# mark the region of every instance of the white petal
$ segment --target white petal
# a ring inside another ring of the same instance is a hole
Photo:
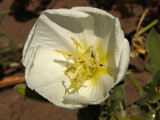
[[[64,95],[63,99],[64,97],[64,103],[67,104],[74,105],[78,104],[82,104],[88,106],[86,105],[91,104],[91,101],[89,101],[88,97],[77,94],[66,94],[68,95]]]
[[[26,57],[27,60],[24,60],[26,55],[26,51],[28,48],[32,38],[35,31],[35,27],[37,23],[35,23],[31,30],[29,34],[26,42],[25,43],[23,51],[23,56],[22,61],[25,67],[27,63],[26,61],[28,61],[29,57],[27,58]],[[30,53],[30,55],[29,55],[30,57],[32,52],[33,55],[32,51],[33,49],[34,48],[30,48],[32,49],[30,52],[27,53]]]
[[[124,34],[121,28],[118,18],[117,18],[113,16],[107,12],[96,8],[86,7],[73,7],[72,9],[79,11],[81,11],[87,13],[93,17],[94,19],[94,34],[98,37],[102,38],[102,47],[107,50],[112,51],[114,53],[115,61],[112,60],[112,67],[116,66],[117,68],[119,63],[120,57],[120,56],[123,44],[124,36]]]
[[[123,31],[121,29],[120,24],[118,19],[114,17],[110,14],[104,11],[95,8],[85,7],[76,7],[70,10],[66,9],[52,10],[47,10],[42,13],[40,17],[35,24],[30,33],[24,48],[23,55],[23,63],[26,68],[25,75],[27,84],[31,89],[35,89],[39,94],[43,96],[56,105],[61,107],[74,109],[75,108],[80,108],[85,107],[89,104],[98,104],[105,100],[108,97],[110,89],[121,80],[124,76],[128,66],[129,62],[129,50],[130,52],[128,41],[124,37]],[[108,74],[104,74],[99,76],[97,81],[98,81],[96,86],[94,86],[89,79],[85,81],[82,87],[78,90],[79,94],[76,94],[76,91],[74,90],[69,94],[65,95],[65,91],[71,84],[67,77],[64,73],[66,63],[63,61],[66,61],[62,54],[55,52],[55,49],[60,50],[70,51],[74,51],[73,40],[72,42],[71,37],[73,37],[80,42],[86,41],[88,47],[95,44],[96,42],[100,40],[103,48],[107,51],[112,51],[114,56],[113,59],[109,61],[107,65],[112,68],[119,71],[113,76],[109,76]]]
[[[47,10],[43,12],[35,24],[31,31],[29,35],[26,43],[24,47],[23,56],[23,63],[25,67],[27,63],[30,58],[33,48],[40,46],[45,46],[52,47],[56,49],[58,45],[58,49],[65,50],[73,50],[73,42],[71,39],[71,37],[75,37],[78,41],[79,34],[86,34],[82,36],[86,36],[86,40],[88,38],[90,38],[86,35],[93,36],[93,18],[87,14],[73,10],[65,9],[59,9],[55,10]]]
[[[64,58],[61,54],[54,52],[54,50],[53,48],[49,48],[39,47],[37,49],[34,61],[32,64],[32,66],[26,75],[26,80],[27,84],[30,88],[34,90],[34,89],[41,95],[47,99],[51,102],[58,106],[60,106],[66,108],[80,108],[86,106],[86,105],[77,104],[73,105],[65,104],[62,102],[64,101],[63,97],[65,94],[65,89],[69,87],[70,83],[66,75],[64,75],[64,70],[63,65],[65,65],[64,61],[63,63]]]
[[[79,94],[73,94],[65,95],[64,98],[65,103],[72,104],[98,104],[102,102],[107,98],[109,94],[109,90],[114,86],[114,81],[113,77],[110,76],[106,74],[102,74],[104,75],[99,76],[98,80],[96,81],[98,81],[96,86],[93,86],[93,85],[90,80],[85,81],[85,82],[82,87],[78,90]]]
[[[120,57],[119,66],[119,71],[117,77],[117,83],[116,84],[121,80],[123,79],[124,75],[125,75],[128,68],[129,63],[130,59],[130,48],[129,43],[127,39],[124,39],[123,47],[122,52]]]

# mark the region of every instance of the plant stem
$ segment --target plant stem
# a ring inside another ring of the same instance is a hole
[[[120,103],[120,107],[122,111],[122,117],[126,117],[126,115],[122,104],[122,100]]]
[[[139,37],[139,33],[138,35],[140,27],[143,21],[149,10],[148,8],[146,9],[145,9],[144,13],[143,13],[137,26],[135,35],[138,41]]]
[[[145,32],[158,23],[158,19],[156,19],[153,21],[148,25],[139,31],[138,34],[140,35]]]
[[[144,13],[143,13],[137,26],[136,33],[138,33],[140,27],[142,23],[142,22],[147,14],[149,10],[148,8],[146,9],[145,9]]]
[[[142,89],[139,84],[138,84],[136,80],[133,76],[131,71],[130,70],[130,74],[127,74],[128,78],[129,78],[133,85],[140,94],[140,91],[142,91]]]

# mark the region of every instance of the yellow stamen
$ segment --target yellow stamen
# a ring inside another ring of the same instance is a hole
[[[68,52],[60,50],[55,50],[56,52],[68,55],[73,55],[69,52]]]
[[[96,76],[97,73],[107,72],[107,68],[103,65],[102,66],[101,61],[105,61],[106,60],[107,56],[106,57],[106,52],[102,52],[104,53],[103,57],[102,54],[100,57],[100,52],[98,49],[94,49],[93,45],[87,48],[82,48],[83,45],[82,45],[76,41],[72,36],[71,38],[76,48],[76,52],[72,52],[72,53],[66,51],[58,50],[54,50],[57,52],[62,54],[65,58],[68,63],[69,67],[68,65],[67,68],[64,73],[69,79],[71,84],[71,86],[65,90],[65,94],[69,93],[70,90],[73,89],[78,93],[78,90],[83,84],[86,80],[89,80],[95,76]],[[96,81],[91,82],[93,83],[96,84]],[[101,59],[105,59],[105,60],[101,60]],[[102,49],[101,47],[100,49]]]
[[[77,49],[79,45],[80,48],[82,48],[80,44],[72,37],[71,36],[71,40],[74,42],[72,43],[76,45],[76,47]]]

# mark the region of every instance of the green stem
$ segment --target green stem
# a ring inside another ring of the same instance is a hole
[[[139,31],[138,34],[140,35],[148,30],[158,23],[158,19],[156,19],[153,21],[148,25]]]
[[[135,78],[133,76],[131,71],[130,74],[127,74],[128,78],[129,78],[133,85],[140,94],[140,91],[142,91],[142,89],[138,83],[137,82]]]
[[[160,20],[156,19],[153,21],[145,27],[138,32],[138,35],[141,35],[142,34],[151,28],[158,23],[158,21]],[[137,34],[133,35],[136,36],[136,35]]]

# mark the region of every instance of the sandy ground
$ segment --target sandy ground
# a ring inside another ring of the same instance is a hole
[[[29,32],[38,17],[43,10],[43,9],[47,9],[51,8],[55,9],[60,8],[70,8],[76,6],[90,6],[99,7],[106,10],[115,16],[119,18],[126,37],[130,36],[130,33],[134,32],[138,21],[140,16],[143,12],[143,7],[139,4],[132,3],[131,5],[127,4],[121,8],[117,8],[117,3],[109,6],[112,8],[107,7],[107,5],[103,4],[103,0],[96,2],[92,0],[56,0],[50,1],[52,0],[46,0],[49,2],[42,5],[43,0],[37,1],[39,0],[31,0],[31,2],[26,8],[27,12],[23,13],[15,10],[15,6],[22,5],[15,2],[20,0],[0,0],[0,12],[6,12],[7,14],[2,24],[1,29],[2,31],[7,33],[9,39],[13,39],[14,43],[18,45],[23,44],[26,40]],[[10,87],[0,89],[0,120],[56,120],[78,120],[77,114],[78,110],[70,110],[57,107],[52,104],[33,100],[26,98],[18,93]],[[144,67],[145,63],[138,59],[136,60],[131,60],[131,64],[136,66],[139,71],[134,73],[134,75],[137,79],[141,86],[146,82],[150,78],[150,74],[146,71]],[[127,102],[130,103],[138,97],[138,95],[128,79],[126,79],[126,91],[125,95],[127,98]],[[39,8],[40,5],[44,8]]]
[[[21,95],[11,88],[7,88],[2,90],[1,89],[0,96],[0,120],[76,120],[77,110],[70,110],[57,107],[50,103],[33,100],[25,97]]]

